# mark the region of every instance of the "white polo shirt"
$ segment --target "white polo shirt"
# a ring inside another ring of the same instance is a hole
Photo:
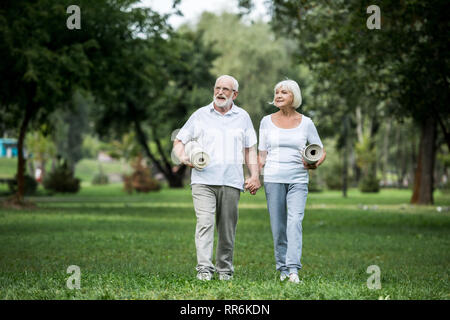
[[[191,170],[191,184],[199,184],[224,186],[229,186],[243,190],[244,182],[243,168],[244,160],[244,149],[254,146],[257,142],[256,133],[248,113],[243,109],[233,104],[230,110],[223,115],[215,110],[213,103],[200,108],[194,112],[175,137],[180,140],[185,144],[191,140],[197,140],[208,154],[210,158],[210,164],[201,171],[194,169]]]

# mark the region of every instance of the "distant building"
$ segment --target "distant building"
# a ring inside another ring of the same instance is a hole
[[[0,138],[0,157],[5,157],[9,158],[16,157],[18,156],[17,141],[16,139],[6,138]]]

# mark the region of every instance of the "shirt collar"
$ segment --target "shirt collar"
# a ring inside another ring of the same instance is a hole
[[[227,114],[231,112],[231,113],[238,114],[239,112],[238,108],[234,103],[233,101],[231,109],[225,114]],[[209,106],[209,110],[212,111],[217,111],[214,108],[214,102],[211,102]]]

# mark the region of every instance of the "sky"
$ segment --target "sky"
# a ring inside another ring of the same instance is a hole
[[[195,24],[196,21],[200,16],[203,11],[208,11],[219,14],[223,11],[238,13],[238,0],[182,0],[179,6],[180,11],[185,15],[182,17],[174,15],[169,19],[169,23],[175,28],[177,28],[183,23],[187,22]],[[172,11],[172,0],[141,0],[141,7],[149,7],[161,13],[168,13]],[[254,9],[248,18],[254,20],[260,18],[265,21],[269,20],[268,14],[264,4],[264,0],[253,0],[254,4]]]

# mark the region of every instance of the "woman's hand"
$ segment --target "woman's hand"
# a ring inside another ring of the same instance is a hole
[[[323,150],[323,154],[321,158],[314,164],[310,164],[306,163],[304,159],[302,159],[304,166],[304,168],[312,170],[318,169],[316,168],[320,167],[318,166],[322,164],[326,157],[326,152],[324,148]]]
[[[244,188],[245,190],[249,190],[252,195],[255,195],[257,191],[261,186],[261,184],[259,178],[260,177],[254,176],[256,177],[251,177],[245,180]]]
[[[317,161],[315,164],[309,164],[304,161],[306,160],[303,160],[304,168],[311,170],[313,170],[317,169],[318,165]]]

